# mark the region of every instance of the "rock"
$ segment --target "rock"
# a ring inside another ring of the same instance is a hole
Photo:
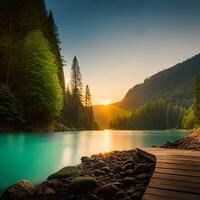
[[[128,164],[132,164],[133,166],[134,162],[131,158],[130,160],[129,160],[124,163],[125,165]]]
[[[97,169],[99,169],[106,166],[106,163],[102,160],[98,160],[100,161],[96,161],[98,162],[94,164],[94,168]]]
[[[140,180],[145,180],[150,178],[150,175],[148,174],[140,174],[135,177]]]
[[[136,185],[136,179],[132,177],[126,177],[123,182],[123,186],[126,187],[130,187]]]
[[[123,168],[123,170],[128,170],[133,168],[133,165],[130,163],[126,164]]]
[[[114,185],[118,188],[121,188],[122,186],[123,185],[119,182],[114,182],[113,185]]]
[[[126,170],[124,173],[124,175],[129,176],[136,174],[135,173],[133,170],[129,169],[130,170]]]
[[[119,191],[118,193],[117,191],[116,198],[117,199],[122,199],[126,197],[126,195],[123,191]]]
[[[73,177],[80,176],[81,174],[81,172],[79,168],[75,166],[69,166],[65,167],[57,172],[53,174],[48,177],[48,180],[53,179],[59,179]]]
[[[90,194],[87,199],[88,200],[98,200],[97,196],[94,194]]]
[[[13,185],[5,191],[1,198],[1,199],[12,200],[25,200],[29,199],[34,192],[35,191],[35,187],[27,180],[22,180]]]
[[[112,184],[108,184],[104,185],[99,188],[97,192],[98,196],[105,198],[111,197],[115,197],[115,196],[119,189],[114,185]]]
[[[144,179],[146,180],[142,181],[142,185],[144,186],[148,186],[149,185],[149,181],[151,180],[148,179]]]
[[[81,161],[84,162],[86,162],[90,160],[90,158],[86,156],[82,157],[81,156]]]
[[[136,173],[140,174],[141,173],[145,173],[149,171],[150,169],[148,165],[146,164],[138,164],[135,171],[136,171]]]
[[[141,200],[141,196],[136,193],[134,194],[132,194],[131,197],[132,200]]]
[[[133,200],[129,197],[125,197],[125,198],[122,199],[124,200]]]
[[[145,187],[139,187],[135,189],[136,192],[140,192],[144,193],[146,189]]]
[[[103,171],[98,169],[94,171],[95,176],[105,175],[104,174],[106,173]]]
[[[93,191],[98,185],[98,184],[97,180],[93,177],[80,177],[82,176],[74,178],[71,182],[71,188],[76,191],[85,193],[91,191]]]
[[[72,195],[68,197],[68,200],[79,200],[76,196]]]
[[[46,197],[44,198],[52,197],[53,194],[54,196],[55,192],[52,188],[46,186],[40,185],[36,188],[34,195],[34,196],[39,197],[37,196],[42,197]]]
[[[115,172],[113,173],[118,173],[122,171],[122,168],[119,166],[114,166],[113,171]]]
[[[100,169],[106,173],[108,173],[110,171],[109,167],[103,167]]]

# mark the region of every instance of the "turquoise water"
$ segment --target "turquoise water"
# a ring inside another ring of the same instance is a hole
[[[81,156],[88,156],[97,153],[115,150],[123,150],[137,147],[150,146],[155,145],[159,146],[169,141],[174,141],[187,135],[187,131],[114,131],[106,130],[104,131],[93,131],[71,132],[60,132],[48,134],[32,133],[18,133],[0,134],[0,189],[4,189],[14,183],[21,179],[28,179],[35,184],[44,180],[52,173],[67,165],[74,165],[80,163]]]

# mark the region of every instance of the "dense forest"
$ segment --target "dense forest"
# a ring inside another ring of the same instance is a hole
[[[141,84],[137,85],[130,89],[122,101],[113,105],[127,110],[130,112],[123,116],[118,116],[110,122],[110,128],[119,129],[190,129],[198,127],[200,116],[199,117],[200,109],[200,79],[199,81],[200,73],[200,54],[199,54],[187,60],[172,67],[162,71],[148,78]]]
[[[123,116],[119,116],[114,119],[110,124],[110,128],[117,129],[137,129],[141,130],[164,129],[192,129],[198,127],[200,123],[200,78],[196,77],[193,102],[193,105],[189,107],[184,107],[180,104],[173,104],[165,100],[161,99],[155,99],[148,102],[139,108],[135,109],[128,114]]]
[[[77,58],[74,59],[72,66],[71,88],[66,90],[63,70],[64,62],[61,53],[60,42],[58,33],[58,29],[55,23],[52,11],[48,12],[46,8],[44,0],[1,0],[0,3],[0,81],[0,124],[2,129],[11,128],[18,129],[26,129],[30,130],[34,129],[45,130],[50,128],[54,129],[60,124],[64,124],[63,126],[79,129],[89,129],[96,128],[97,124],[95,123],[92,109],[91,98],[88,85],[86,89],[87,103],[83,102],[80,76],[75,75],[79,68]]]
[[[193,97],[194,80],[196,75],[200,74],[200,54],[199,54],[187,60],[172,67],[162,71],[148,78],[141,84],[137,85],[130,89],[122,101],[116,104],[116,106],[129,110],[135,109],[141,107],[146,103],[154,99],[164,99],[170,103],[175,104],[179,104],[182,106],[187,107],[192,105]]]

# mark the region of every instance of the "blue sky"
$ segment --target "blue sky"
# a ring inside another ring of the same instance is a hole
[[[66,60],[65,75],[67,80],[69,80],[69,73],[73,56],[77,56],[80,63],[84,83],[89,85],[92,93],[94,104],[100,104],[106,101],[114,102],[122,99],[128,89],[138,83],[142,82],[147,77],[159,71],[169,67],[190,57],[200,52],[200,0],[46,0],[47,7],[53,11],[55,19],[59,29],[60,38],[62,43],[62,54]]]

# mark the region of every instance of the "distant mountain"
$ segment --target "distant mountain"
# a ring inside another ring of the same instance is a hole
[[[97,106],[93,106],[94,113],[96,122],[97,122],[101,129],[104,129],[109,128],[110,121],[111,121],[116,117],[118,116],[116,115],[124,115],[128,112],[126,110],[119,108],[113,105],[106,105],[108,106],[102,105],[95,105]]]
[[[191,105],[192,103],[194,84],[194,80],[196,75],[200,75],[200,54],[199,54],[187,60],[172,67],[162,71],[148,78],[141,84],[139,84],[130,89],[122,101],[116,104],[118,107],[129,110],[140,107],[150,100],[158,98],[162,98],[170,102],[175,103],[179,103],[185,106]]]

